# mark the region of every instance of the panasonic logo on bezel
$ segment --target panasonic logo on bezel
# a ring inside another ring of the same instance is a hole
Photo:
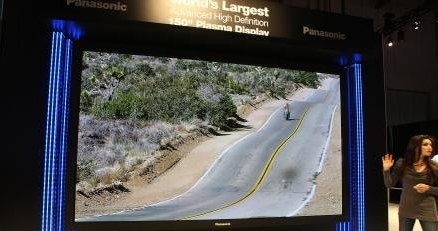
[[[340,32],[336,32],[324,31],[311,28],[307,26],[303,26],[303,33],[304,35],[308,35],[320,37],[324,37],[334,39],[342,40],[346,40],[347,38],[346,34]]]
[[[76,0],[66,0],[67,6],[72,6],[88,8],[102,9],[106,10],[117,11],[122,11],[124,12],[128,10],[128,5],[124,4],[119,1],[115,3],[104,2],[100,1],[77,0]]]

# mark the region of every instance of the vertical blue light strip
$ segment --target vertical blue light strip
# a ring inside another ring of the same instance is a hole
[[[57,52],[55,56],[55,73],[54,78],[55,82],[54,86],[55,90],[53,96],[54,96],[52,120],[53,120],[52,133],[52,144],[50,154],[51,171],[49,175],[51,188],[50,192],[51,196],[50,205],[50,217],[56,217],[56,208],[55,204],[57,199],[57,186],[56,182],[57,160],[57,150],[59,146],[59,118],[59,109],[60,88],[61,78],[60,73],[61,65],[60,61],[61,57],[63,41],[60,33],[57,33],[57,40],[56,38],[57,46]],[[55,225],[54,219],[49,219],[50,228]]]
[[[69,110],[70,86],[72,54],[72,41],[64,36],[63,32],[52,32],[52,39],[49,76],[49,86],[47,110],[46,135],[44,158],[43,198],[41,231],[62,231],[64,226],[65,188],[66,161],[67,155],[68,120]]]
[[[355,95],[356,127],[356,143],[357,173],[357,187],[358,199],[357,203],[358,215],[358,231],[365,231],[365,208],[364,185],[364,148],[363,125],[363,112],[362,89],[362,68],[361,64],[357,63],[352,65],[355,73]]]
[[[48,176],[49,166],[49,156],[48,151],[49,143],[50,131],[49,127],[51,127],[51,105],[52,104],[48,103],[47,108],[46,132],[45,143],[44,164],[44,168],[43,191],[43,201],[42,205],[43,209],[42,208],[43,213],[42,220],[42,230],[46,230],[47,224],[47,216],[44,215],[48,214],[48,207],[46,203],[49,199],[48,198],[48,191],[49,185],[47,181],[49,179],[45,176]],[[49,89],[48,102],[52,101],[52,93],[53,77],[52,79],[53,72],[52,74],[53,68],[53,63],[54,62],[50,62],[49,85]],[[54,59],[54,54],[55,34],[52,34],[51,55],[51,61]]]
[[[62,105],[62,112],[61,119],[62,117],[61,136],[62,134],[61,143],[61,149],[59,174],[59,180],[58,184],[60,188],[59,189],[58,204],[61,208],[58,212],[58,230],[62,230],[62,226],[64,223],[64,209],[63,209],[65,202],[65,180],[66,168],[67,146],[68,124],[69,109],[70,87],[71,69],[70,71],[71,63],[71,58],[72,40],[66,40],[65,56],[64,63],[64,78],[62,86],[63,86]]]
[[[360,55],[357,54],[352,57],[352,63],[347,70],[346,76],[347,80],[347,93],[348,123],[349,161],[350,177],[349,181],[350,189],[350,214],[349,221],[341,222],[336,224],[336,231],[365,231],[365,212],[364,177],[365,177],[364,170],[364,152],[363,109],[363,103],[362,98],[363,94],[362,89],[362,67]]]

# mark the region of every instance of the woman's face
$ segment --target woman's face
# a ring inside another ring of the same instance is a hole
[[[432,141],[429,139],[424,139],[422,140],[421,149],[421,155],[426,156],[431,156],[432,154],[433,149],[432,146]]]

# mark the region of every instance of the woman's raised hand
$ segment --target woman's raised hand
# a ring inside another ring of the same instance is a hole
[[[392,156],[392,154],[387,154],[389,153],[385,154],[382,158],[383,171],[389,171],[389,170],[393,165],[394,164],[394,160]]]

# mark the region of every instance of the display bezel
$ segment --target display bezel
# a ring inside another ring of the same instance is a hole
[[[70,143],[68,161],[67,182],[66,211],[66,225],[75,231],[102,230],[116,231],[123,230],[218,230],[224,229],[229,230],[237,230],[246,228],[265,227],[287,227],[300,225],[319,224],[326,224],[335,226],[337,222],[348,220],[349,213],[350,195],[349,174],[350,168],[348,155],[349,151],[347,134],[348,130],[347,111],[346,75],[343,68],[339,67],[333,67],[329,70],[323,66],[314,65],[304,66],[293,62],[287,59],[281,58],[275,60],[264,58],[263,55],[258,56],[240,55],[191,49],[172,49],[154,46],[146,46],[139,48],[123,48],[92,43],[78,43],[74,55],[72,81],[70,119],[70,129],[69,137]],[[342,176],[343,180],[342,197],[342,214],[336,215],[290,217],[290,218],[281,217],[277,218],[257,218],[222,220],[171,221],[130,221],[108,222],[75,222],[75,212],[74,208],[75,200],[75,186],[78,124],[79,118],[79,109],[80,79],[82,67],[82,56],[85,51],[128,54],[201,60],[249,65],[321,72],[335,74],[340,76],[341,90],[341,122],[342,126],[341,130],[342,142]]]

